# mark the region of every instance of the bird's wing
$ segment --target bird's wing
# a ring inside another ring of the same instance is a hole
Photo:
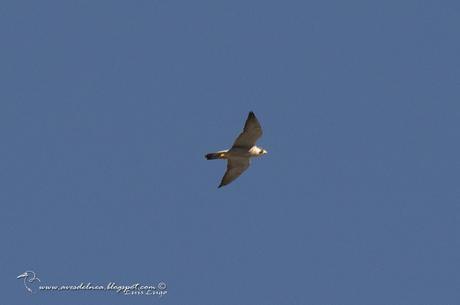
[[[236,158],[232,158],[228,159],[227,168],[226,172],[223,177],[219,186],[219,188],[230,183],[237,178],[249,167],[250,163],[249,158],[243,158],[240,157]]]
[[[234,142],[233,147],[237,147],[250,148],[255,145],[257,140],[263,135],[262,128],[254,113],[251,111],[248,116],[247,120],[246,120],[243,132],[242,132]]]

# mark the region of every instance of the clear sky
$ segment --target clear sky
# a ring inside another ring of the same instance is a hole
[[[2,1],[0,8],[0,107],[1,305],[52,304],[303,305],[460,305],[460,38],[460,5],[458,1],[172,1],[43,1]],[[247,113],[254,110],[264,129],[264,137],[257,143],[270,153],[252,163],[251,168],[232,184],[216,189],[225,170],[225,161],[205,161],[204,153],[227,148],[242,129]],[[167,283],[168,293],[165,297],[127,296],[103,292],[27,292],[17,275],[33,269],[44,284],[71,285],[90,282],[96,284]]]

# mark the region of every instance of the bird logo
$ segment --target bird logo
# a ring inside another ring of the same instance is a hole
[[[30,293],[34,293],[32,289],[28,286],[31,284],[36,281],[41,282],[39,278],[37,277],[35,272],[33,271],[26,271],[18,276],[17,275],[17,279],[23,279],[23,282],[25,287]]]

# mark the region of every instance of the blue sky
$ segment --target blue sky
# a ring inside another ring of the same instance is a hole
[[[387,305],[451,305],[460,303],[460,190],[460,145],[457,137],[460,129],[460,6],[458,1],[3,1],[0,10],[0,84],[0,186],[2,251],[0,283],[5,304],[242,304]],[[204,153],[228,147],[240,131],[250,109],[256,113],[265,131],[259,144],[270,153],[253,162],[250,169],[231,185],[217,190],[226,162],[204,160]],[[168,283],[168,294],[162,298],[91,292],[28,293],[16,276],[29,269],[36,271],[43,284],[69,285],[90,282],[96,284]]]

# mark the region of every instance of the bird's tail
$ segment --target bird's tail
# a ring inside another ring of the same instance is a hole
[[[219,152],[215,153],[209,153],[205,155],[205,158],[208,160],[220,159],[224,159],[225,157],[225,153]]]

